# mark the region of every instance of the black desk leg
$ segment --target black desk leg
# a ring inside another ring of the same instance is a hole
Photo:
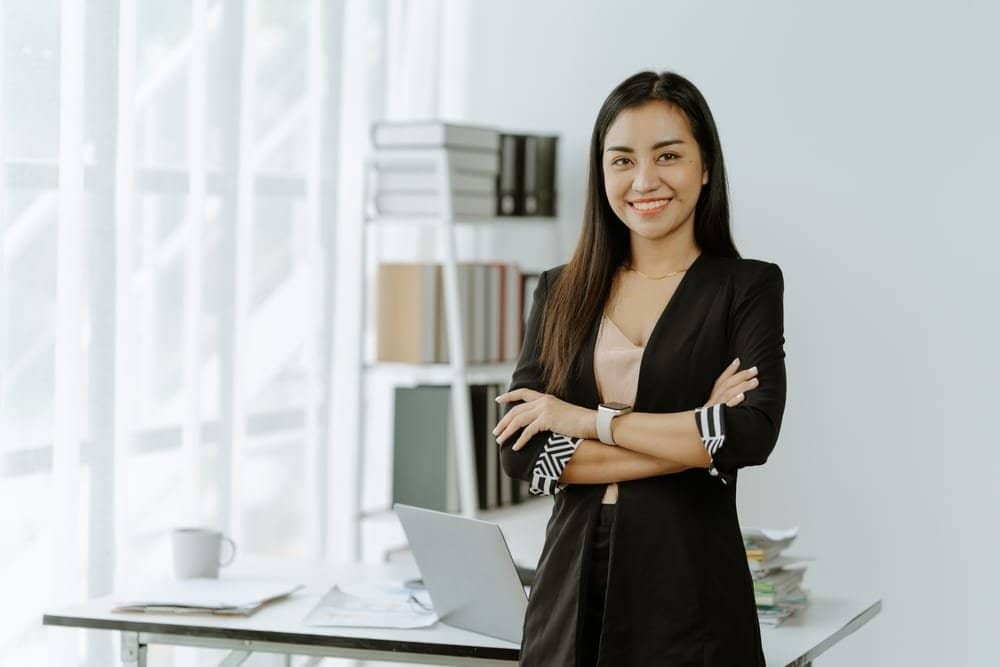
[[[122,644],[121,649],[122,662],[124,667],[146,667],[147,663],[146,658],[147,650],[147,646],[139,642],[139,633],[135,632],[123,631],[121,635]]]

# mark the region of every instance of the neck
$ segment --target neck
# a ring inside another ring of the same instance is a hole
[[[686,269],[700,255],[700,250],[694,241],[692,233],[683,236],[673,235],[653,240],[644,238],[633,233],[630,244],[631,256],[629,262],[632,267],[643,273],[651,275],[660,275],[674,271]]]

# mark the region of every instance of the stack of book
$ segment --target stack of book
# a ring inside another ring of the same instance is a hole
[[[497,196],[496,185],[500,167],[500,131],[492,128],[431,121],[405,122],[380,121],[372,125],[372,142],[375,146],[375,185],[372,204],[376,215],[383,216],[398,215],[431,216],[444,214],[444,185],[446,176],[451,196],[452,214],[457,217],[490,217],[495,213]],[[443,177],[438,170],[434,152],[442,148],[447,150],[449,173]]]
[[[393,463],[393,501],[453,513],[460,512],[457,464],[456,439],[453,434],[451,407],[451,388],[446,385],[421,385],[414,387],[398,387],[395,391]],[[479,509],[484,510],[520,503],[529,498],[528,483],[508,476],[500,468],[499,447],[492,432],[502,413],[502,406],[494,399],[506,390],[503,386],[490,384],[469,386],[475,450],[475,462]]]
[[[556,216],[556,164],[557,136],[505,133],[493,128],[429,120],[409,122],[380,121],[373,124],[371,132],[374,147],[374,186],[369,204],[374,216],[434,216],[443,214],[445,187],[450,193],[452,214],[456,217],[527,216],[552,217]],[[436,167],[441,148],[446,151],[450,172],[443,176]]]
[[[384,362],[427,363],[447,363],[449,359],[442,265],[431,263],[381,263],[377,275],[377,361]],[[513,361],[518,357],[523,336],[525,302],[530,303],[531,295],[525,291],[534,284],[516,265],[499,263],[464,263],[457,266],[462,327],[467,363],[491,363]]]
[[[797,610],[804,608],[807,603],[807,590],[801,586],[805,572],[804,562],[809,558],[785,555],[784,551],[791,545],[797,535],[797,528],[785,530],[771,530],[750,528],[742,531],[749,566],[753,579],[755,599],[760,624],[764,626],[778,626]]]

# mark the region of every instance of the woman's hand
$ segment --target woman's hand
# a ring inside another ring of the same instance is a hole
[[[561,400],[551,395],[524,388],[502,394],[495,399],[500,403],[523,401],[525,402],[513,407],[499,422],[493,432],[497,436],[497,441],[500,445],[521,427],[525,429],[511,449],[518,450],[539,432],[548,430],[572,437],[596,438],[596,412]]]
[[[756,377],[757,373],[756,367],[737,372],[739,365],[738,357],[726,368],[716,381],[711,395],[705,406],[724,403],[729,407],[734,407],[743,401],[745,397],[745,392],[749,391],[758,386],[759,382]]]

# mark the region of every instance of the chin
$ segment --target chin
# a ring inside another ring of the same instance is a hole
[[[632,221],[627,225],[632,233],[649,240],[656,240],[668,236],[676,231],[680,227],[669,222],[655,221]]]

